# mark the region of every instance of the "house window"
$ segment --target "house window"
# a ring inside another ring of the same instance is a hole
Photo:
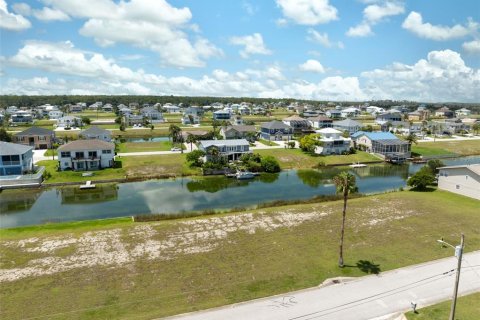
[[[69,152],[61,152],[61,157],[63,158],[67,158],[71,157],[71,153]]]
[[[112,150],[102,150],[102,154],[111,154],[112,152]]]
[[[75,158],[79,158],[80,159],[84,158],[84,153],[82,152],[76,152],[75,154]]]
[[[96,158],[97,156],[97,152],[95,151],[89,151],[88,153],[88,157],[91,158]]]

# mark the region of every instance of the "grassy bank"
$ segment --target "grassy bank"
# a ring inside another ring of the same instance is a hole
[[[138,152],[161,151],[169,151],[172,147],[172,142],[168,141],[162,141],[158,142],[143,142],[139,143],[131,142],[120,143],[118,146],[119,148],[118,152],[123,153],[134,152]]]
[[[455,318],[463,320],[475,320],[479,319],[480,315],[480,293],[473,294],[458,298],[457,302]],[[417,313],[410,312],[406,313],[407,320],[419,320],[442,319],[448,319],[450,312],[451,304],[450,300],[442,303],[431,306],[425,308],[417,309]]]
[[[480,155],[480,140],[459,140],[457,141],[446,141],[424,142],[412,146],[412,152],[425,156],[445,155],[452,154],[456,154],[464,156],[471,155]]]
[[[134,223],[127,220],[106,220],[98,225],[75,223],[62,224],[58,229],[53,226],[0,230],[0,250],[1,262],[0,283],[1,319],[22,319],[32,317],[40,319],[148,319],[207,308],[318,285],[327,278],[338,276],[361,276],[367,273],[356,266],[360,260],[368,261],[382,271],[449,256],[452,251],[438,247],[435,240],[443,236],[448,241],[458,238],[461,231],[469,240],[468,251],[480,249],[480,236],[478,226],[478,201],[439,191],[425,193],[399,192],[349,200],[345,246],[346,268],[339,269],[336,264],[342,205],[341,201],[284,206],[196,219],[172,220],[148,223]]]
[[[314,156],[313,156],[303,152],[299,149],[281,149],[267,149],[254,151],[263,156],[270,155],[275,157],[279,162],[282,169],[306,169],[315,167],[321,162],[326,165],[349,164],[356,162],[366,163],[379,161],[380,159],[365,152],[359,151],[355,154],[347,155]]]

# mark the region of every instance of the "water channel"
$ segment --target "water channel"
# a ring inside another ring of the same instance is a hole
[[[78,186],[17,190],[5,190],[0,193],[0,227],[5,228],[19,226],[40,224],[48,222],[74,221],[129,216],[140,214],[158,213],[173,214],[185,211],[213,209],[222,209],[251,206],[262,203],[278,200],[308,199],[318,195],[330,195],[336,193],[331,179],[341,171],[347,170],[356,175],[359,192],[367,194],[394,190],[405,186],[407,178],[421,168],[423,164],[392,165],[386,164],[377,164],[355,169],[347,167],[331,167],[320,170],[290,170],[275,174],[265,174],[248,181],[222,177],[195,177],[114,184],[97,185],[97,189],[87,190],[80,190]],[[446,165],[453,165],[480,163],[480,156],[442,160]]]

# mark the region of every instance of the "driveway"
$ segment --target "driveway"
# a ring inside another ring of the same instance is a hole
[[[44,155],[47,150],[45,149],[40,149],[38,150],[33,150],[33,162],[36,163],[39,161],[46,160],[52,160],[52,156],[47,157],[45,156]]]
[[[348,282],[303,290],[204,311],[175,316],[168,319],[209,320],[237,319],[308,320],[336,319],[349,320],[357,320],[378,318],[402,313],[411,309],[411,302],[416,303],[419,308],[451,299],[455,277],[457,262],[455,257],[451,257],[408,267],[354,279]],[[459,289],[459,296],[480,291],[480,251],[464,254]]]

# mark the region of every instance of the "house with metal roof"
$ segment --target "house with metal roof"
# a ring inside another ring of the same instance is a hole
[[[351,119],[344,119],[346,120],[337,121],[333,122],[333,128],[342,131],[347,131],[351,134],[353,134],[360,130],[361,126],[363,125],[359,122]]]
[[[439,168],[438,183],[438,187],[439,189],[448,191],[469,197],[480,200],[480,164],[473,164],[471,165],[463,165],[443,167]]]
[[[318,129],[325,128],[329,128],[333,126],[333,121],[332,119],[325,116],[319,115],[319,116],[307,118],[313,128]]]
[[[57,128],[70,128],[81,127],[82,125],[82,119],[78,117],[72,116],[65,116],[58,119],[57,120],[57,125],[56,123]]]
[[[200,140],[198,144],[198,149],[203,151],[207,154],[205,155],[206,161],[210,161],[214,156],[211,151],[212,148],[216,148],[218,151],[218,156],[223,157],[228,161],[238,160],[243,154],[250,153],[249,142],[245,139],[233,139],[231,140]]]
[[[96,139],[101,140],[107,142],[111,142],[112,140],[112,135],[110,131],[104,129],[97,126],[93,126],[89,128],[80,132],[79,137],[82,139]]]
[[[311,126],[310,122],[306,119],[296,115],[294,115],[283,119],[282,122],[286,124],[293,128],[294,132],[302,132],[309,131],[311,130]]]
[[[356,148],[372,153],[380,154],[387,161],[399,162],[404,161],[411,156],[410,144],[406,141],[400,139],[390,132],[368,132],[360,131],[352,134],[352,139]]]
[[[53,144],[55,140],[55,135],[54,131],[39,127],[34,126],[13,135],[13,142],[24,145],[33,147],[36,149],[51,149]]]
[[[33,147],[24,145],[0,141],[0,176],[21,175],[33,171],[34,167],[33,164]]]
[[[278,120],[274,120],[269,122],[261,124],[260,133],[261,138],[268,140],[274,140],[278,141],[287,140],[291,140],[293,135],[293,128],[290,126]]]
[[[254,125],[233,125],[229,126],[226,126],[221,128],[220,133],[224,139],[242,139],[255,140],[257,133],[256,129]]]
[[[89,140],[75,140],[58,148],[58,157],[60,170],[73,170],[77,171],[88,170],[96,170],[104,168],[112,167],[114,166],[115,150],[115,144],[96,139],[91,139]]]

